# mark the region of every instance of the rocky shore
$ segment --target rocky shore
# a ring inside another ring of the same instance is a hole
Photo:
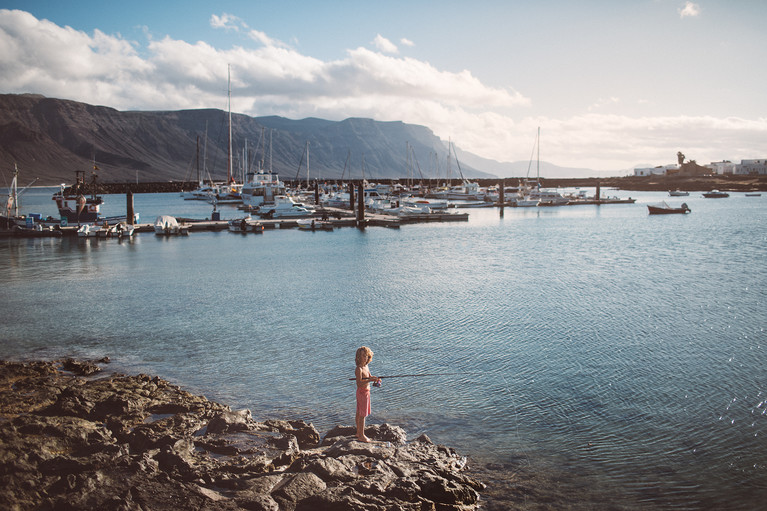
[[[425,434],[410,442],[401,428],[385,424],[366,428],[366,434],[375,441],[367,445],[353,439],[354,428],[339,426],[321,436],[314,426],[303,421],[254,420],[247,410],[238,411],[187,392],[156,376],[104,374],[102,367],[108,359],[92,362],[68,360],[23,363],[0,360],[0,508],[10,510],[150,510],[202,509],[207,510],[468,510],[477,508],[483,484],[465,474],[466,459],[448,447],[433,444]]]

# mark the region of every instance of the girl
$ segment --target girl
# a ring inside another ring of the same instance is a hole
[[[372,442],[364,433],[365,419],[371,412],[370,388],[370,382],[375,381],[380,381],[378,378],[371,376],[368,366],[372,359],[373,355],[373,351],[366,346],[362,346],[357,350],[355,359],[356,365],[355,374],[357,387],[356,396],[357,403],[356,414],[357,439],[362,442]]]

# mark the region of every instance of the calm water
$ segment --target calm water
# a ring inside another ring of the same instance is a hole
[[[261,236],[193,232],[189,237],[163,238],[141,233],[133,241],[64,239],[0,240],[0,259],[3,263],[1,358],[112,357],[115,371],[155,373],[212,399],[251,409],[255,418],[304,418],[323,432],[337,424],[354,424],[354,350],[364,344],[374,349],[373,374],[460,372],[465,374],[417,379],[390,379],[373,392],[373,413],[368,422],[401,424],[412,438],[422,433],[471,455],[478,467],[490,463],[531,508],[564,494],[575,507],[754,509],[767,500],[767,307],[767,198],[733,194],[729,199],[670,198],[664,193],[610,192],[640,198],[635,205],[516,209],[471,209],[469,222],[310,233],[296,230],[268,231]],[[147,223],[162,213],[201,218],[210,215],[210,205],[181,201],[176,194],[135,195],[136,209]],[[25,194],[25,210],[55,214],[49,189],[32,189]],[[661,201],[690,204],[691,215],[648,216],[645,204]],[[124,212],[125,197],[107,195],[105,215]],[[226,219],[241,216],[235,209],[224,209]]]

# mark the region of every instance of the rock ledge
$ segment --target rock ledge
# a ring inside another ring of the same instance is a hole
[[[448,447],[435,445],[424,435],[409,443],[402,428],[386,424],[368,427],[365,434],[376,441],[368,445],[354,440],[352,427],[337,426],[322,438],[313,425],[300,421],[254,421],[248,410],[238,411],[187,392],[158,377],[118,375],[97,376],[106,358],[95,363],[69,360],[23,363],[0,361],[0,508],[12,510],[40,509],[159,510],[197,509],[214,510],[451,510],[477,509],[483,484],[463,474],[465,459]]]

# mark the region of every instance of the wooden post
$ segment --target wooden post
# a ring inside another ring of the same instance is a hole
[[[503,210],[505,200],[504,191],[505,184],[505,180],[501,180],[501,181],[499,185],[499,195],[498,202],[499,200],[499,205]]]
[[[357,220],[358,227],[364,227],[365,216],[364,193],[364,183],[360,183],[358,186]]]
[[[133,192],[129,189],[126,195],[126,207],[127,211],[126,216],[126,223],[130,225],[134,225],[134,203]]]
[[[598,204],[600,200],[600,184],[598,180],[597,182],[596,189],[596,193],[595,198],[597,202]]]
[[[315,205],[319,205],[320,204],[319,197],[319,185],[317,180],[315,180],[314,185],[314,191],[315,201]]]
[[[354,184],[352,181],[349,185],[350,206],[350,209],[353,213],[355,210],[355,201]]]

